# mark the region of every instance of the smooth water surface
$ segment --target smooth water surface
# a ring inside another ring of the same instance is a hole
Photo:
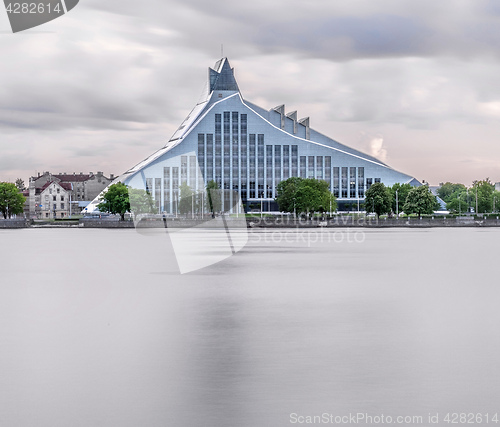
[[[132,230],[56,229],[0,230],[0,426],[64,427],[69,426],[176,426],[252,427],[300,425],[298,416],[341,415],[356,413],[414,416],[440,415],[439,425],[449,425],[442,420],[448,412],[500,413],[500,302],[498,258],[499,229],[251,230],[247,246],[229,259],[192,273],[180,275],[169,239],[165,234],[142,235]]]

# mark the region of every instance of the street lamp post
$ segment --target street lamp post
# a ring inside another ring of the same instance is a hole
[[[478,197],[477,188],[477,184],[476,187],[476,212],[475,212],[477,216],[478,212]]]
[[[398,200],[398,190],[396,190],[396,206],[397,214],[397,218],[399,218]]]

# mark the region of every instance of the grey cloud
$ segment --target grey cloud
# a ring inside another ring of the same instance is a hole
[[[298,109],[301,116],[310,115],[315,128],[355,122],[364,125],[396,125],[411,129],[443,129],[443,123],[453,122],[490,124],[495,118],[495,105],[480,105],[500,101],[500,87],[496,83],[499,72],[500,33],[497,23],[500,10],[496,2],[413,2],[397,0],[342,2],[311,1],[306,4],[297,0],[238,2],[167,1],[151,0],[140,5],[130,0],[109,1],[85,0],[67,16],[51,25],[58,30],[52,35],[30,35],[0,38],[0,47],[6,60],[0,64],[4,84],[0,88],[0,123],[3,139],[0,143],[0,151],[11,145],[25,146],[26,130],[51,131],[43,143],[57,154],[59,165],[67,158],[96,162],[112,153],[123,166],[113,166],[114,171],[127,168],[164,144],[197,101],[206,79],[207,68],[219,58],[221,42],[234,67],[243,95],[266,108],[283,103]],[[52,161],[49,155],[39,150],[41,166]],[[90,132],[85,138],[75,137],[82,129]],[[3,161],[0,170],[10,167]]]

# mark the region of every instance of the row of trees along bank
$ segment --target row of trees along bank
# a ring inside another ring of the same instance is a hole
[[[500,212],[500,191],[495,191],[495,187],[488,177],[484,180],[474,181],[472,186],[468,187],[459,183],[452,183],[448,182],[442,185],[437,191],[438,196],[446,203],[446,209],[453,213],[461,214],[469,212],[482,213],[490,213]]]
[[[382,183],[373,183],[366,192],[364,202],[359,206],[368,213],[379,215],[404,213],[408,215],[415,214],[419,216],[432,213],[440,208],[437,198],[433,195],[428,186],[413,187],[409,184],[396,183],[391,187],[387,187]],[[316,213],[334,213],[337,209],[337,200],[329,190],[327,181],[309,178],[292,177],[278,184],[276,201],[281,211],[310,217]],[[488,180],[476,181],[468,190],[464,185],[447,183],[438,190],[438,194],[447,204],[447,209],[454,213],[473,212],[492,212],[500,210],[500,192],[495,191],[492,183]],[[129,188],[121,183],[110,186],[98,207],[102,212],[119,213],[123,220],[125,212],[144,213],[158,213],[158,206],[147,191]],[[221,197],[218,184],[211,180],[207,185],[206,191],[196,193],[184,182],[180,187],[180,195],[178,209],[181,215],[209,212],[213,215],[221,210]]]
[[[424,214],[430,214],[439,209],[439,204],[436,198],[427,186],[413,187],[408,184],[396,184],[391,187],[387,187],[382,183],[375,183],[365,192],[365,199],[361,206],[367,213],[375,213],[377,216],[394,213],[398,214],[403,211],[407,214],[416,214],[420,216]],[[281,211],[293,213],[310,215],[316,212],[334,212],[337,208],[337,201],[333,194],[329,191],[327,182],[320,180],[293,177],[279,183],[277,190],[277,202]]]

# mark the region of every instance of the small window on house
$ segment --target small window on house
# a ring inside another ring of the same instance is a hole
[[[65,207],[64,203],[61,203],[61,210],[64,210],[65,208]]]
[[[58,187],[57,189],[57,194],[61,193],[60,192],[60,190]]]
[[[56,197],[54,194],[53,199],[53,201],[56,201]]]
[[[64,196],[63,195],[60,197],[61,201],[64,201]]]

